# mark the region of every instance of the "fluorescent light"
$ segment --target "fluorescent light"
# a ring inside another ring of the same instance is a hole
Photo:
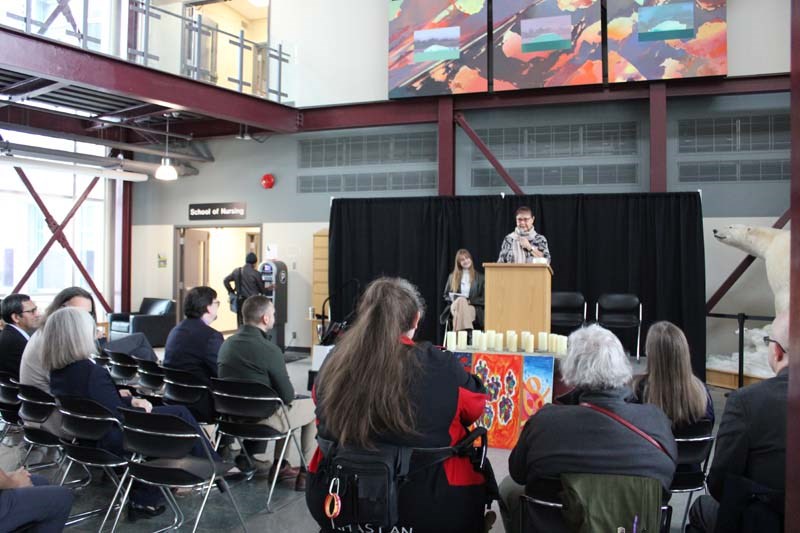
[[[249,0],[249,1],[253,6],[258,7],[268,7],[269,5],[269,1],[271,0]]]
[[[169,158],[162,158],[162,164],[157,169],[155,174],[155,178],[162,181],[174,181],[178,179],[177,171],[175,167],[171,165],[171,162]]]
[[[38,160],[18,156],[14,157],[6,156],[0,156],[0,166],[28,168],[91,177],[99,177],[111,179],[121,179],[126,181],[139,182],[147,181],[148,177],[146,174],[110,169],[99,167],[85,166]]]

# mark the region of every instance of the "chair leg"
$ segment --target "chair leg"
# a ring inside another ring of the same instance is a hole
[[[212,476],[209,482],[208,486],[206,490],[200,507],[196,518],[192,533],[196,532],[210,493],[215,481],[216,476]]]
[[[29,444],[28,447],[27,451],[21,463],[22,468],[23,467],[27,467],[27,463],[28,459],[34,448],[34,444]]]
[[[112,478],[116,483],[117,487],[99,528],[97,533],[101,533],[107,521],[125,482],[128,474],[128,470],[127,467],[122,476],[123,477],[118,480],[115,479],[116,474]],[[114,472],[109,467],[109,471]]]
[[[152,533],[161,533],[172,530],[178,530],[183,525],[185,518],[180,508],[174,498],[171,492],[167,487],[161,486],[160,489],[164,497],[174,516],[173,522],[168,526],[155,531]]]
[[[63,486],[68,476],[70,470],[74,462],[70,459],[64,472],[61,478],[59,485]]]
[[[118,525],[120,517],[124,509],[130,493],[133,481],[132,477],[128,482],[128,484],[124,493],[117,513],[112,527],[111,533],[115,532]]]
[[[220,478],[222,484],[236,512],[244,532],[247,533],[247,529],[241,513],[237,503],[234,498],[230,488],[224,478]]]
[[[274,490],[277,480],[279,474],[280,468],[283,463],[284,457],[288,446],[284,444],[281,451],[280,457],[275,468],[275,472],[272,480],[266,506],[267,512],[271,513],[272,511],[270,505]],[[301,453],[301,461],[302,459],[302,455]]]
[[[681,531],[685,531],[686,524],[688,517],[688,513],[691,506],[691,504],[693,497],[694,492],[690,492],[687,501],[686,506],[681,524]]]
[[[298,451],[300,458],[302,467],[307,470],[308,468],[307,462],[302,449],[298,441],[294,430],[290,431],[290,436],[296,447]]]

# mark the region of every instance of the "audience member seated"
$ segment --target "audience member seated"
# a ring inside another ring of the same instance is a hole
[[[461,249],[456,252],[453,271],[448,277],[443,296],[449,307],[444,311],[452,316],[454,331],[477,329],[478,325],[483,325],[484,305],[484,275],[475,270],[472,257],[469,251],[465,249]]]
[[[60,533],[65,527],[73,502],[73,495],[70,489],[58,486],[50,486],[46,478],[32,474],[21,468],[9,474],[0,469],[0,531],[32,531],[38,533]]]
[[[0,372],[6,372],[14,377],[19,378],[22,355],[29,340],[39,326],[41,318],[37,307],[27,294],[9,294],[2,302],[2,316],[7,325],[0,334]]]
[[[275,308],[273,302],[264,295],[255,295],[245,299],[242,309],[243,325],[237,333],[225,340],[219,352],[218,363],[218,374],[220,378],[255,381],[272,388],[288,408],[288,418],[292,427],[301,427],[301,446],[305,457],[309,460],[314,448],[316,433],[314,406],[311,398],[296,398],[294,389],[289,379],[284,356],[278,347],[267,338],[267,333],[273,328],[275,321]],[[302,491],[306,489],[307,475],[305,471],[292,468],[286,460],[278,473],[278,480],[295,479],[295,490]],[[265,453],[266,441],[245,441],[244,445],[250,456]],[[284,418],[279,412],[264,422],[282,432],[287,432],[290,428],[285,427]],[[285,440],[275,447],[272,476],[280,458],[282,447],[288,444]],[[250,470],[253,466],[247,465],[247,457],[243,454],[236,458],[236,465],[243,471]]]
[[[660,409],[653,405],[629,403],[633,395],[628,386],[632,376],[632,370],[621,343],[613,333],[596,324],[576,330],[569,336],[568,353],[561,367],[564,382],[575,389],[561,399],[565,405],[546,405],[527,421],[517,444],[509,457],[509,476],[500,484],[501,510],[507,532],[519,532],[520,497],[523,493],[536,494],[538,489],[568,473],[603,474],[644,477],[658,480],[667,494],[676,468],[677,450],[670,421]],[[614,414],[643,431],[658,443],[659,447],[611,417],[585,404],[601,408]]]
[[[635,377],[633,388],[638,401],[642,403],[649,403],[657,406],[670,418],[674,430],[688,426],[702,419],[707,419],[714,423],[714,408],[712,399],[706,385],[692,374],[690,349],[685,336],[681,329],[668,321],[660,321],[651,326],[647,335],[645,349],[647,360],[647,374]]]
[[[219,350],[224,340],[222,334],[209,326],[217,317],[220,303],[215,290],[206,286],[192,288],[186,295],[183,305],[185,318],[169,334],[165,348],[164,366],[189,372],[203,383],[210,386],[212,377],[217,377],[217,359]],[[213,400],[210,394],[206,394],[199,402],[189,407],[196,418],[202,421],[211,421],[214,417]]]
[[[46,309],[38,331],[32,336],[26,347],[22,358],[20,370],[20,383],[37,387],[46,392],[50,393],[50,378],[49,371],[45,370],[43,364],[43,346],[41,342],[42,331],[50,315],[63,307],[76,307],[87,313],[95,320],[94,303],[90,293],[79,287],[69,287],[59,292],[51,303]]]
[[[320,370],[315,389],[319,437],[346,447],[369,449],[381,444],[410,447],[446,447],[456,443],[468,434],[466,428],[482,415],[487,398],[484,387],[477,378],[467,373],[451,353],[441,351],[427,343],[417,344],[412,340],[424,310],[424,303],[416,288],[407,281],[399,278],[379,278],[370,284],[359,303],[356,323],[341,339]],[[395,531],[472,533],[484,530],[484,509],[488,499],[488,483],[491,477],[475,470],[468,457],[451,457],[443,462],[415,472],[399,490],[399,521]],[[326,474],[331,465],[319,447],[309,467],[311,474],[307,498],[308,508],[324,532],[333,531],[330,519],[326,517],[323,502],[329,491]],[[411,471],[418,464],[412,454]],[[352,525],[353,532],[362,529]]]
[[[769,363],[776,377],[730,392],[718,431],[715,450],[707,481],[709,495],[700,496],[691,507],[687,532],[714,532],[718,521],[723,521],[723,516],[718,516],[719,505],[728,497],[729,483],[747,479],[755,488],[781,493],[785,492],[786,470],[787,404],[790,356],[787,351],[789,344],[789,314],[785,312],[776,317],[772,327],[771,337],[765,337],[769,352]],[[743,505],[739,512],[747,512]]]
[[[164,406],[154,407],[146,400],[132,397],[128,391],[118,392],[107,370],[93,362],[90,357],[95,348],[94,335],[95,325],[90,315],[82,310],[74,308],[65,308],[54,312],[48,319],[42,331],[43,361],[45,369],[50,372],[51,393],[55,396],[75,396],[90,399],[102,405],[114,414],[118,414],[118,407],[128,407],[177,416],[191,423],[201,433],[199,426],[188,410],[182,406]],[[164,511],[165,507],[161,505],[162,497],[159,488],[141,485],[134,488],[128,511],[128,519],[134,522],[137,518],[156,516]],[[122,432],[114,426],[96,445],[119,455],[124,455]],[[202,442],[196,442],[192,455],[206,457]]]

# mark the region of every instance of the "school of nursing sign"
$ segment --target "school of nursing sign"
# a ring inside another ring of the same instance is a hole
[[[231,203],[189,204],[189,221],[202,220],[233,220],[246,218],[246,202],[238,203],[235,202]]]

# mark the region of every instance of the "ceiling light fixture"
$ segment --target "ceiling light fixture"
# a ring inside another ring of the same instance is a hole
[[[113,179],[121,179],[126,181],[139,182],[147,181],[148,177],[146,174],[99,167],[84,166],[71,164],[40,160],[17,156],[13,157],[5,155],[0,155],[0,166],[17,167],[55,172],[73,175],[92,177],[99,177]]]
[[[166,121],[166,144],[165,157],[162,159],[161,164],[156,171],[155,178],[162,181],[174,181],[178,179],[177,169],[172,165],[169,156],[169,115],[165,115]]]

